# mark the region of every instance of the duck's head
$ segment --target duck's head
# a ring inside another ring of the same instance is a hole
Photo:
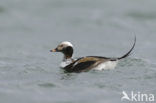
[[[62,52],[64,54],[64,58],[67,59],[72,57],[73,53],[73,46],[70,42],[66,41],[65,41],[61,43],[54,49],[50,50],[50,52]]]

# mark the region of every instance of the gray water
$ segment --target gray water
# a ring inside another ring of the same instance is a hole
[[[126,100],[121,102],[122,91],[126,91],[128,94],[132,91],[137,92],[154,94],[156,97],[156,27],[156,0],[0,0],[0,103],[130,103]],[[89,55],[112,57],[117,57],[121,56],[131,48],[135,34],[137,37],[137,44],[132,54],[127,58],[120,61],[118,65],[114,70],[92,71],[78,74],[74,73],[69,74],[64,72],[58,67],[62,59],[62,54],[58,53],[50,53],[49,50],[55,48],[61,41],[71,41],[74,46],[74,57],[91,56]]]

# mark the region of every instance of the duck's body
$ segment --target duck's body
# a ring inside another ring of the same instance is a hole
[[[72,57],[73,51],[73,45],[69,42],[63,42],[59,45],[58,46],[56,49],[51,50],[51,52],[62,52],[64,54],[64,58],[62,63],[61,64],[61,69],[62,67],[65,71],[70,72],[84,72],[88,71],[92,69],[96,70],[111,69],[115,68],[115,67],[120,59],[122,59],[126,57],[130,54],[134,47],[135,45],[136,39],[135,37],[135,41],[132,47],[129,52],[124,55],[124,56],[117,58],[111,58],[96,56],[90,56],[82,57],[77,59],[73,59]]]
[[[68,65],[67,65],[64,67],[62,68],[68,72],[83,72],[88,71],[92,69],[97,70],[109,69],[113,69],[116,65],[118,60],[112,60],[108,58],[93,56],[89,56],[85,57],[79,58],[78,59],[72,62]]]

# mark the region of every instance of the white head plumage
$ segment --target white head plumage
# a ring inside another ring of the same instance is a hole
[[[73,47],[74,46],[70,43],[72,42],[66,41],[62,42],[61,44]]]

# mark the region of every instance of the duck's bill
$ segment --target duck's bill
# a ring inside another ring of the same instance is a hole
[[[51,52],[57,52],[57,50],[56,49],[52,49],[52,50],[49,51]]]

